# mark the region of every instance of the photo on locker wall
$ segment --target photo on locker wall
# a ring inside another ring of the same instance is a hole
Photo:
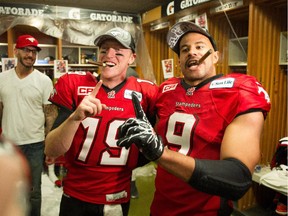
[[[17,63],[17,58],[3,58],[1,59],[2,65],[2,72],[5,71],[6,71],[15,67]]]
[[[68,72],[68,61],[66,60],[54,60],[54,78],[58,78],[62,76],[63,75]]]
[[[162,60],[162,68],[164,76],[164,79],[170,78],[174,76],[174,70],[173,63],[173,59],[166,59]]]

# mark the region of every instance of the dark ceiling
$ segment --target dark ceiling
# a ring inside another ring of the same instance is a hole
[[[164,5],[168,3],[173,0],[25,0],[27,1],[19,0],[0,0],[0,3],[19,3],[23,4],[24,3],[41,4],[54,6],[58,6],[73,7],[89,9],[95,10],[110,11],[114,11],[135,14],[141,14],[159,6]]]

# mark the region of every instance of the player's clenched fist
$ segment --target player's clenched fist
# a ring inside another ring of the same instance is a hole
[[[163,154],[164,146],[162,142],[161,137],[156,134],[152,126],[149,122],[143,110],[137,97],[136,93],[132,92],[132,99],[136,116],[136,118],[130,118],[123,123],[118,129],[119,131],[119,135],[117,143],[118,146],[128,148],[134,143],[139,149],[147,159],[153,161],[158,159]]]
[[[81,121],[87,117],[91,117],[101,113],[103,108],[104,110],[106,107],[106,105],[101,103],[101,101],[100,100],[96,98],[96,96],[102,84],[102,80],[100,80],[97,84],[93,90],[89,95],[85,96],[79,105],[76,109],[73,115],[74,120],[79,121]]]

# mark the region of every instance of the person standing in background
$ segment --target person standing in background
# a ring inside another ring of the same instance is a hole
[[[50,119],[50,114],[51,102],[48,101],[49,97],[53,90],[53,85],[51,79],[47,76],[34,68],[35,61],[38,53],[41,49],[38,45],[38,41],[31,35],[22,35],[17,38],[14,54],[17,59],[17,63],[16,67],[7,71],[0,73],[0,113],[2,133],[4,137],[12,140],[21,150],[28,162],[31,172],[31,181],[32,183],[30,197],[30,216],[40,216],[41,212],[41,182],[44,154],[44,141],[46,133],[52,126]]]
[[[134,147],[127,150],[116,146],[118,126],[131,117],[135,117],[131,93],[135,91],[140,100],[144,110],[150,121],[155,115],[154,108],[158,87],[150,81],[132,77],[126,78],[127,69],[134,61],[136,57],[136,49],[134,40],[130,33],[122,28],[116,27],[97,37],[94,42],[99,48],[99,63],[104,64],[99,68],[100,74],[96,77],[89,72],[81,72],[69,73],[61,76],[55,85],[54,93],[49,100],[54,104],[57,115],[53,128],[47,135],[45,143],[45,155],[56,158],[65,154],[65,166],[67,170],[67,174],[63,181],[63,193],[60,206],[60,216],[78,216],[89,215],[98,216],[107,215],[128,216],[130,201],[130,185],[132,170],[138,166],[140,161],[138,149]]]

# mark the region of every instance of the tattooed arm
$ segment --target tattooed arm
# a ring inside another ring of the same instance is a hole
[[[45,136],[47,136],[47,135],[50,131],[58,115],[58,107],[56,105],[52,104],[47,104],[49,105],[44,105],[45,122]]]
[[[46,104],[48,105],[44,105],[45,123],[45,138],[50,131],[58,115],[58,107],[56,105],[52,104]],[[47,165],[53,164],[55,162],[55,158],[50,157],[46,156],[45,157],[45,161]]]

